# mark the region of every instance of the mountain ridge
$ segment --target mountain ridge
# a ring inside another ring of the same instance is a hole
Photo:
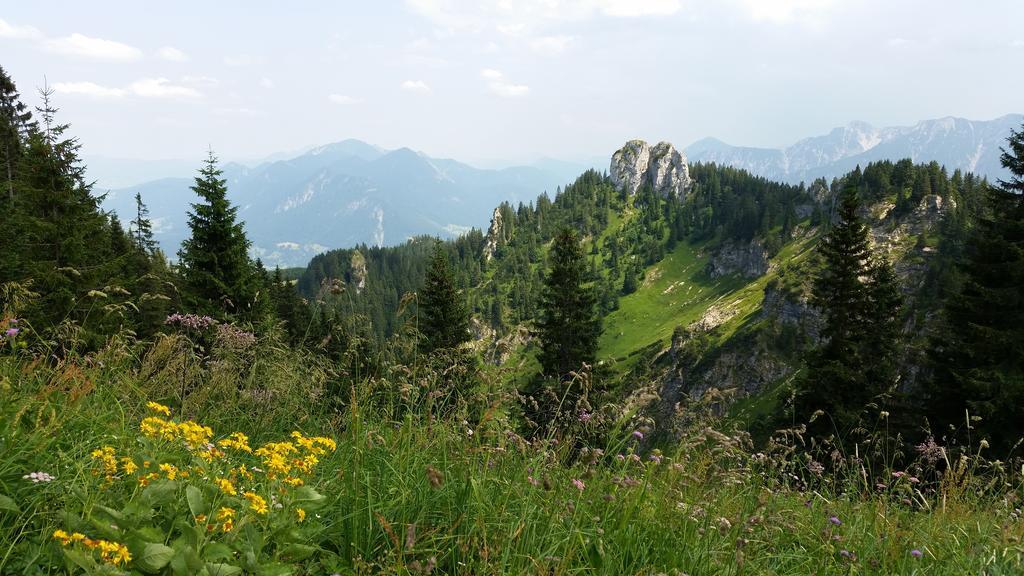
[[[951,170],[958,169],[975,172],[991,179],[1004,177],[1006,172],[999,162],[999,148],[1005,141],[1010,129],[1020,125],[1024,117],[1020,114],[1008,114],[989,120],[978,121],[952,116],[923,120],[912,125],[877,128],[866,122],[854,121],[833,129],[826,134],[807,137],[783,148],[769,148],[732,145],[713,137],[700,139],[684,149],[691,162],[714,162],[745,169],[759,176],[792,183],[809,182],[819,177],[832,178],[875,160],[909,158],[916,162],[936,161]]]

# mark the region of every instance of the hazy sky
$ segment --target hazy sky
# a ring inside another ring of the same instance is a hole
[[[719,0],[433,0],[334,2],[85,2],[5,2],[0,18],[0,60],[30,102],[46,76],[65,120],[82,140],[85,154],[132,158],[197,158],[210,144],[225,158],[256,157],[354,137],[389,148],[408,146],[431,154],[474,161],[607,156],[626,139],[670,140],[681,147],[710,134],[733,144],[779,146],[857,119],[882,127],[949,115],[981,120],[1024,110],[1024,2],[1017,0]]]

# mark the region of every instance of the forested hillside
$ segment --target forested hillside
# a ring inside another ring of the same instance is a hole
[[[1024,177],[1024,130],[1011,133],[1001,159],[1011,179],[995,183],[930,162],[878,160],[829,181],[785,185],[717,164],[690,164],[671,144],[630,141],[613,154],[608,172],[587,171],[552,195],[493,208],[490,228],[443,240],[423,236],[394,247],[361,246],[319,254],[303,271],[268,270],[258,259],[220,163],[212,150],[192,181],[187,235],[172,265],[156,244],[147,207],[139,195],[130,223],[106,212],[85,178],[77,141],[44,86],[39,110],[29,112],[10,77],[0,68],[0,210],[6,215],[0,263],[0,472],[0,573],[273,575],[359,573],[715,573],[727,562],[739,573],[1017,573],[1024,564],[1019,506],[1024,408]]]

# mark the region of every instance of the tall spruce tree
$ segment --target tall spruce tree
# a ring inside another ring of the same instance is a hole
[[[448,256],[441,243],[437,242],[434,247],[418,299],[418,307],[420,312],[419,327],[422,336],[421,349],[427,352],[443,349],[454,349],[470,339],[469,328],[469,318],[465,298],[456,287]]]
[[[898,322],[901,299],[897,280],[891,266],[884,257],[872,255],[868,238],[868,229],[858,214],[859,204],[856,182],[848,182],[841,195],[836,221],[818,246],[824,267],[813,285],[812,304],[824,313],[823,345],[811,355],[804,378],[799,383],[795,407],[798,418],[808,418],[817,410],[825,411],[826,417],[817,419],[811,434],[826,435],[836,432],[844,434],[855,426],[864,407],[892,388],[895,383],[899,331]]]
[[[965,248],[965,260],[960,266],[965,279],[944,304],[944,324],[934,337],[930,355],[934,365],[934,378],[928,394],[928,413],[933,432],[944,437],[951,428],[966,432],[969,424],[973,442],[985,437],[997,455],[1005,455],[1024,435],[1024,327],[1024,130],[1012,131],[1001,157],[1002,163],[1010,172],[1011,178],[988,190],[986,204],[977,216]],[[967,423],[968,414],[982,419]]]
[[[237,220],[237,208],[228,201],[226,184],[214,153],[210,151],[191,188],[202,201],[193,205],[187,219],[192,236],[184,242],[179,254],[181,271],[190,297],[198,310],[209,314],[250,316],[261,282],[247,253],[250,243],[245,234],[243,224]]]
[[[563,228],[555,238],[549,256],[549,269],[544,281],[541,305],[541,316],[537,323],[537,331],[541,350],[539,359],[545,375],[564,378],[571,372],[580,370],[583,364],[593,364],[596,358],[597,343],[601,330],[601,322],[595,311],[596,296],[590,282],[586,260],[576,234],[571,229]]]
[[[135,198],[136,206],[136,217],[131,223],[131,233],[135,246],[141,251],[147,254],[151,254],[156,250],[157,244],[153,236],[152,223],[149,217],[149,210],[143,202],[141,197],[141,193],[136,192]]]
[[[17,167],[21,157],[23,144],[27,140],[29,133],[36,127],[32,121],[32,116],[26,105],[21,101],[15,83],[0,65],[0,172],[0,177],[4,182],[4,194],[1,198],[5,197],[9,203],[13,203],[15,191],[15,184]]]

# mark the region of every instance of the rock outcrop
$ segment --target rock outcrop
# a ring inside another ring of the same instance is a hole
[[[356,294],[360,294],[365,287],[368,275],[368,271],[365,258],[359,250],[354,250],[350,261],[351,271],[350,277],[351,283],[355,286]]]
[[[692,184],[685,156],[669,143],[661,142],[651,147],[643,140],[631,140],[613,154],[610,166],[610,177],[617,188],[625,190],[628,195],[633,195],[645,184],[650,185],[653,190],[666,197],[674,197],[682,200]]]
[[[728,275],[737,273],[746,278],[758,278],[769,271],[769,259],[767,251],[762,242],[758,241],[743,243],[728,241],[721,246],[709,259],[706,269],[707,273],[713,278],[717,278]]]
[[[499,245],[499,241],[504,240],[503,233],[503,219],[500,206],[494,209],[486,237],[486,243],[483,250],[485,260],[489,262],[493,257]]]

